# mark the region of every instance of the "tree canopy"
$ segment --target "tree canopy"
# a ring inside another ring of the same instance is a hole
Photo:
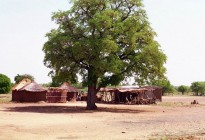
[[[136,82],[140,84],[149,83],[153,80],[164,76],[165,71],[164,64],[166,60],[166,56],[160,48],[159,43],[153,39],[157,35],[150,26],[148,19],[141,0],[75,0],[71,9],[67,11],[59,11],[54,13],[52,18],[58,25],[58,29],[53,29],[46,34],[48,40],[44,45],[43,50],[45,54],[44,63],[47,67],[53,70],[49,73],[52,75],[63,75],[64,78],[69,78],[73,81],[77,81],[77,74],[81,75],[84,83],[87,83],[88,89],[88,94],[87,109],[96,109],[95,100],[95,95],[101,86],[103,87],[109,84],[116,85],[128,77],[135,77]]]
[[[11,82],[10,78],[3,74],[0,74],[0,94],[5,94],[10,92],[11,88]]]

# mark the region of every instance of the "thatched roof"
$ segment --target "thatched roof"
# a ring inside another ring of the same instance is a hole
[[[117,90],[116,88],[103,87],[102,89],[101,87],[99,91],[102,92],[113,92]]]
[[[66,90],[68,91],[66,92],[78,92],[78,89],[74,87],[69,83],[66,82],[62,84],[59,88],[59,89]]]
[[[20,89],[18,90],[24,90],[32,92],[42,92],[47,90],[45,89],[35,82],[33,82]]]
[[[162,87],[158,86],[144,86],[141,88],[151,89],[155,90],[156,89],[162,89]]]
[[[146,86],[142,87],[136,86],[120,86],[122,87],[114,88],[101,88],[100,91],[103,92],[115,92],[113,91],[122,92],[126,92],[135,93],[148,91],[152,91],[157,89],[161,89],[161,87],[155,86]]]
[[[13,90],[18,90],[30,84],[31,82],[31,80],[27,78],[24,79],[17,84],[11,89]]]
[[[20,83],[15,86],[14,86],[12,90],[22,91],[23,90],[33,92],[42,92],[47,90],[45,89],[35,82],[33,81],[32,83],[30,79],[23,79]]]

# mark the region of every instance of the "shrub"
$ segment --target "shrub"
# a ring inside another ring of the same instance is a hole
[[[6,75],[0,74],[0,94],[5,94],[10,92],[11,88],[11,82],[10,77],[9,79]]]

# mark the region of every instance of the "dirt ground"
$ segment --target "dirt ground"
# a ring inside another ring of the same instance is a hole
[[[65,140],[69,139],[90,140],[117,140],[162,139],[173,139],[182,140],[186,139],[193,140],[205,140],[205,97],[184,96],[184,97],[175,96],[173,97],[163,97],[163,102],[156,105],[124,105],[102,104],[97,104],[99,110],[95,111],[89,111],[85,110],[86,102],[67,103],[65,104],[41,103],[0,103],[0,140],[26,140],[30,139],[47,140]],[[192,105],[190,104],[194,99],[198,101],[200,105]]]

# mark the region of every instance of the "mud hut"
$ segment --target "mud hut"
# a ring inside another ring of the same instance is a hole
[[[59,88],[61,90],[65,90],[67,93],[67,101],[76,101],[78,92],[78,91],[79,90],[74,87],[69,83],[66,82],[62,84]]]
[[[162,91],[160,87],[152,86],[145,86],[143,87],[122,87],[118,88],[116,93],[115,100],[117,102],[127,103],[136,104],[152,104],[157,102],[155,101],[162,101]]]
[[[162,101],[163,90],[162,87],[158,86],[145,86],[142,88],[148,89],[152,91],[157,101]]]
[[[99,93],[100,91],[100,95],[101,97],[103,102],[114,102],[115,94],[117,91],[117,89],[115,88],[100,88]]]
[[[102,88],[101,87],[100,92],[103,93],[104,98],[102,99],[106,102],[123,103],[134,104],[151,104],[156,102],[157,101],[162,101],[162,89],[161,87],[153,86],[137,87],[139,86],[122,86],[124,87],[112,88]]]
[[[21,102],[31,102],[46,101],[46,96],[47,90],[46,90],[35,82],[33,80],[33,82],[23,79],[25,80],[23,80],[17,85],[12,89],[12,101]]]
[[[49,103],[66,103],[67,101],[67,91],[65,90],[60,89],[56,88],[54,88],[50,87],[49,89],[48,87],[48,91],[46,95],[47,101]]]

